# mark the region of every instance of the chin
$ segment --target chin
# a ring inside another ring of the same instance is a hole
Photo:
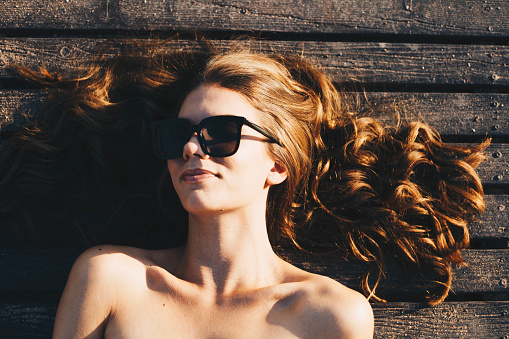
[[[185,210],[191,214],[208,214],[225,210],[221,207],[214,204],[213,206],[210,202],[214,199],[207,199],[204,201],[200,199],[199,200],[195,199],[187,200],[181,202]]]

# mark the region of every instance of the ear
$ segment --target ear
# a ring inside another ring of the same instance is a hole
[[[273,167],[271,168],[267,177],[267,179],[266,183],[269,185],[276,185],[281,183],[287,178],[288,174],[285,166],[279,162],[275,162]]]

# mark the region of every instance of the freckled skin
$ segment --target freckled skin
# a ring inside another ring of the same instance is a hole
[[[266,231],[265,212],[268,189],[286,180],[286,170],[275,163],[266,150],[263,136],[245,125],[242,130],[243,138],[237,153],[228,158],[212,158],[204,154],[195,136],[185,145],[183,157],[168,161],[168,166],[173,183],[183,205],[190,212],[188,241],[185,247],[154,251],[128,247],[104,246],[89,249],[79,257],[72,270],[58,308],[53,338],[323,338],[373,338],[373,315],[370,305],[362,295],[328,278],[303,271],[278,258],[271,248]],[[256,123],[260,113],[238,93],[215,86],[200,86],[187,97],[182,106],[179,116],[197,123],[206,117],[217,115],[241,115]],[[206,170],[206,172],[186,172],[189,168]]]

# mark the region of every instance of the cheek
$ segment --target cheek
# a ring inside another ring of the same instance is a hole
[[[274,164],[270,157],[263,152],[258,147],[257,151],[241,153],[229,167],[233,169],[234,173],[239,176],[245,185],[249,185],[253,184],[257,186],[260,185],[264,185],[270,169]]]

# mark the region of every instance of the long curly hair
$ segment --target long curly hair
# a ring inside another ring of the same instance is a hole
[[[42,117],[11,139],[0,154],[0,215],[9,222],[2,226],[5,231],[17,232],[25,242],[59,245],[65,244],[111,242],[150,248],[183,244],[186,236],[186,215],[171,185],[164,163],[152,156],[148,126],[150,121],[177,115],[186,95],[201,84],[213,84],[239,92],[261,113],[261,125],[279,139],[284,147],[268,144],[269,151],[288,171],[288,180],[270,189],[267,207],[268,233],[275,249],[292,245],[311,253],[337,252],[339,257],[352,257],[369,264],[361,280],[362,290],[374,300],[383,300],[374,294],[388,259],[395,257],[409,276],[416,271],[433,272],[433,278],[424,285],[427,302],[434,305],[446,297],[451,285],[451,264],[464,264],[460,253],[469,243],[467,223],[484,210],[483,188],[475,169],[484,158],[483,151],[489,141],[473,147],[454,146],[443,142],[437,132],[424,123],[398,120],[398,105],[378,105],[362,109],[353,95],[339,91],[323,73],[302,58],[289,55],[255,53],[244,48],[219,51],[206,42],[193,51],[181,51],[163,44],[137,46],[119,53],[103,52],[86,66],[86,75],[65,79],[44,70],[41,75],[23,67],[14,67],[27,79],[50,90],[48,107]],[[393,114],[395,122],[385,126],[376,116]]]

